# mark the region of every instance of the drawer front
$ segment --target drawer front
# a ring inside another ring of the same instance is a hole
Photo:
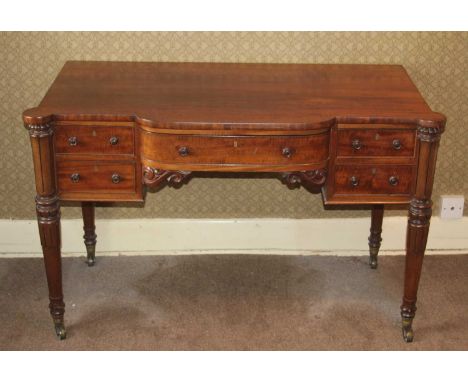
[[[60,154],[91,154],[114,155],[134,155],[134,129],[130,127],[96,126],[89,126],[58,126],[55,136],[55,144],[56,152]]]
[[[57,172],[59,192],[73,192],[112,193],[124,193],[135,192],[136,188],[135,163],[126,163],[112,162],[104,163],[65,161],[59,161],[57,164]]]
[[[406,166],[382,165],[378,166],[366,165],[345,165],[341,166],[336,166],[335,173],[335,194],[359,194],[363,195],[368,194],[390,194],[409,195],[411,192],[412,182],[413,166]]]
[[[413,157],[415,150],[415,131],[398,129],[348,129],[338,129],[338,141],[337,156],[355,157],[376,156],[386,156]]]
[[[329,133],[322,133],[314,135],[294,136],[239,136],[233,137],[227,136],[206,136],[162,134],[142,132],[141,141],[143,157],[159,163],[174,164],[192,163],[203,164],[218,164],[222,165],[231,164],[276,165],[317,163],[328,159]]]

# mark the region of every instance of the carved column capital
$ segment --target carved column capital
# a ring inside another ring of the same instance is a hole
[[[419,121],[417,128],[417,136],[419,140],[427,142],[435,142],[439,140],[441,136],[445,129],[445,124],[441,122],[425,121]]]
[[[25,126],[29,133],[32,138],[38,138],[47,137],[53,135],[54,131],[54,127],[53,124],[49,123],[46,123],[42,124],[26,124]]]

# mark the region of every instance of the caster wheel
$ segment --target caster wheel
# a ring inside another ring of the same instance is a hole
[[[88,265],[89,266],[93,266],[95,263],[95,244],[87,244],[86,246],[87,258],[86,262]]]
[[[88,258],[86,262],[89,267],[94,266],[95,264],[95,259],[93,258]]]
[[[66,339],[66,332],[65,328],[63,324],[59,323],[60,324],[55,324],[55,330],[57,337],[59,340],[63,340]]]
[[[412,328],[403,328],[402,330],[403,334],[403,338],[405,342],[409,343],[413,342],[414,337],[414,333]]]
[[[412,318],[410,319],[405,319],[405,317],[402,321],[402,332],[404,341],[408,343],[412,342],[414,338],[414,333],[412,327]]]

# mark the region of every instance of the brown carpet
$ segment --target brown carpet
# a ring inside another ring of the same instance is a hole
[[[35,350],[46,349],[69,350],[128,350],[132,349],[173,350],[368,350],[372,349],[431,350],[468,349],[468,256],[426,256],[419,294],[419,307],[414,324],[415,342],[406,345],[401,339],[399,309],[402,292],[403,256],[381,257],[378,271],[369,270],[366,257],[213,255],[209,256],[171,256],[101,257],[94,268],[87,268],[83,258],[65,258],[63,267],[68,337],[64,342],[56,340],[47,307],[48,303],[45,276],[41,259],[0,259],[0,350]]]

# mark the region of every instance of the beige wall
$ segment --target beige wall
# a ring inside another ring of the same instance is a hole
[[[207,61],[240,62],[361,63],[392,63],[404,65],[433,110],[446,114],[448,118],[447,130],[442,139],[434,191],[434,201],[441,194],[468,194],[468,138],[464,128],[468,123],[468,33],[402,33],[398,32],[294,33],[279,32],[265,33],[241,32],[227,33],[0,33],[0,108],[1,135],[0,142],[0,218],[30,219],[34,217],[34,186],[30,147],[26,130],[22,127],[21,114],[24,109],[36,106],[66,60]],[[230,177],[225,179],[196,178],[180,190],[166,188],[158,193],[148,195],[145,208],[131,207],[98,210],[98,217],[194,217],[198,218],[267,217],[288,217],[295,218],[364,216],[366,212],[352,211],[324,211],[320,196],[310,194],[303,189],[290,191],[276,179],[241,179]],[[63,217],[79,217],[78,208],[65,208]]]

